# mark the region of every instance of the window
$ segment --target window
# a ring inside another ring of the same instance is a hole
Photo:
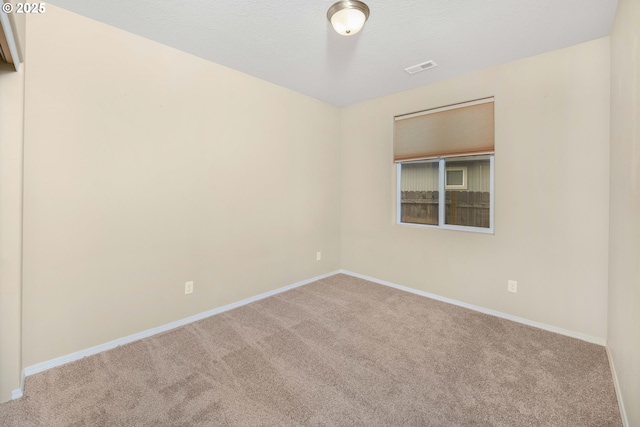
[[[451,229],[493,233],[494,144],[493,139],[493,98],[396,117],[394,155],[397,166],[398,193],[397,198],[397,216],[399,224],[414,224]]]
[[[466,166],[460,166],[452,167],[446,166],[446,180],[445,189],[467,189],[467,170]]]

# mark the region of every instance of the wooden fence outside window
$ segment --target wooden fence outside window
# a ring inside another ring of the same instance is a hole
[[[490,192],[460,191],[448,190],[445,194],[445,224],[487,228],[490,227]],[[438,213],[439,191],[401,191],[401,221],[408,223],[429,224],[438,225]]]

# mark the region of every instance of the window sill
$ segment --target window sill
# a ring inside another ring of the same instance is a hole
[[[414,223],[396,222],[397,225],[412,227],[421,228],[427,228],[434,229],[449,230],[466,232],[486,234],[495,235],[493,228],[487,228],[473,227],[453,225],[442,225],[420,224]]]

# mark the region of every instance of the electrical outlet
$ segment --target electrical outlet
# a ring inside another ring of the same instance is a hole
[[[517,281],[512,280],[508,280],[508,292],[517,293]]]
[[[189,294],[193,293],[194,282],[192,281],[187,281],[189,282],[185,282],[185,294]]]
[[[319,250],[316,254],[316,260],[319,261],[321,260],[321,253]]]

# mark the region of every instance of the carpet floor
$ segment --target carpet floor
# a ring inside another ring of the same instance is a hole
[[[27,377],[23,398],[0,405],[0,426],[442,426],[622,426],[605,347],[501,319],[345,275],[336,275],[143,340]]]

